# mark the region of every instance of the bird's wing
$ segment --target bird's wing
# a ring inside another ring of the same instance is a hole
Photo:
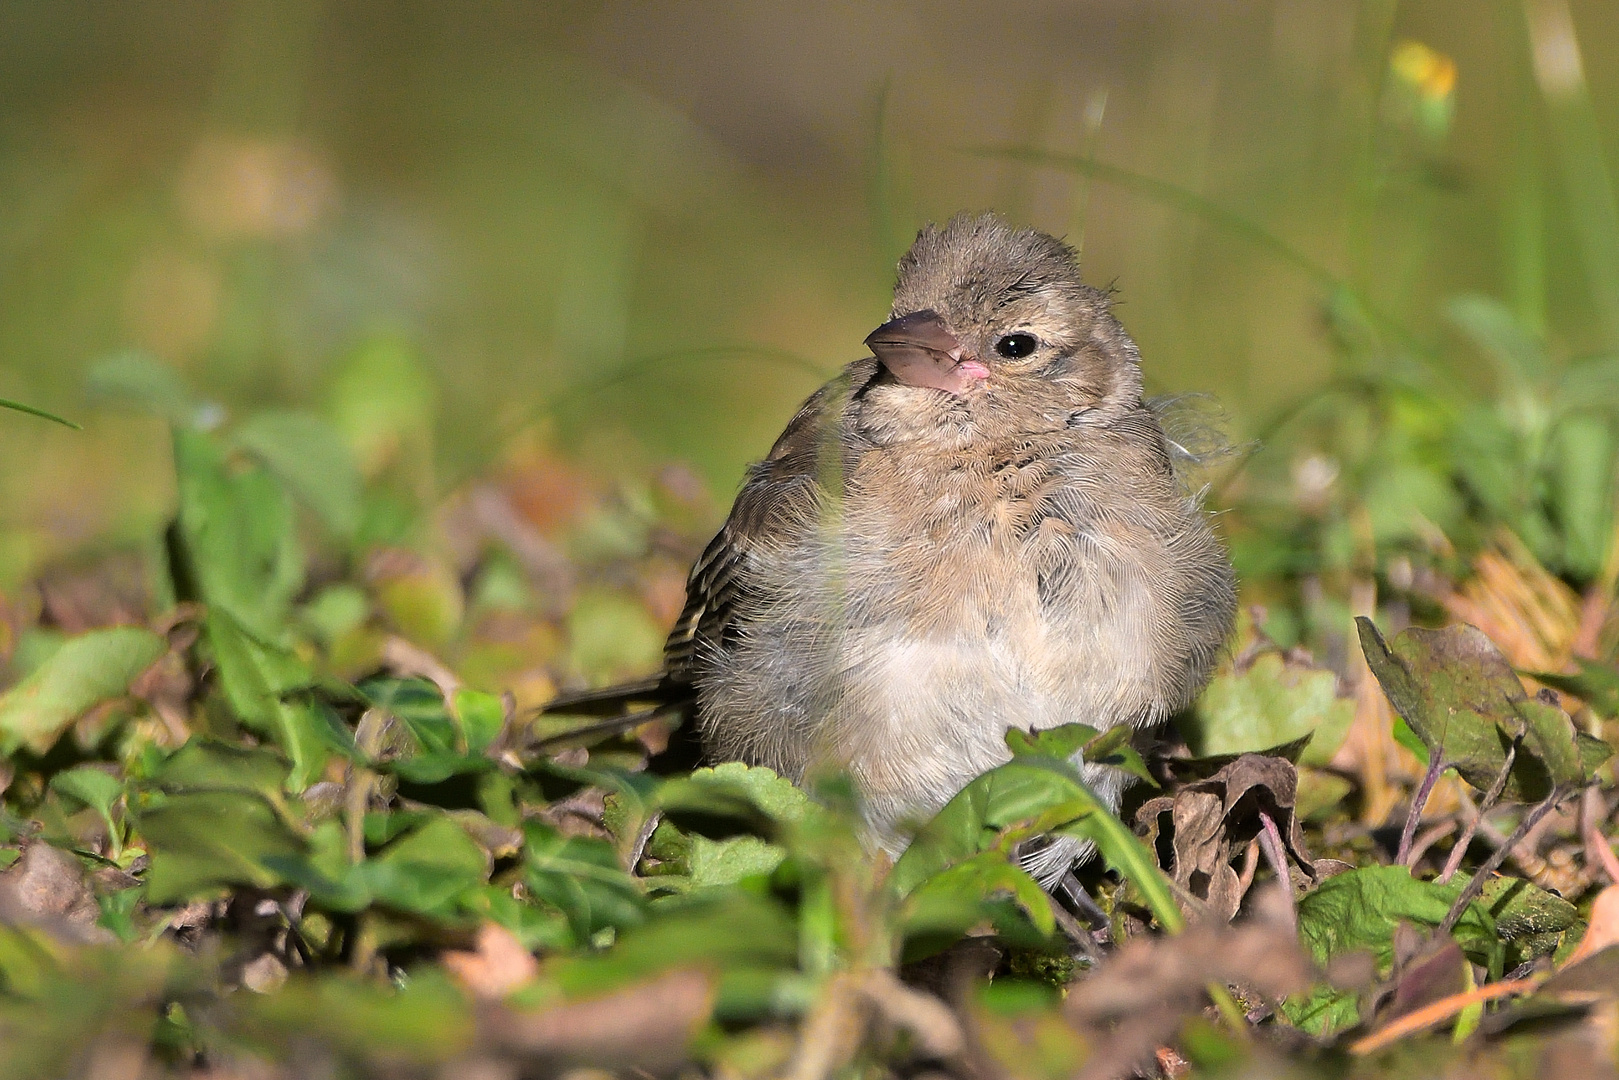
[[[779,544],[815,524],[828,484],[842,484],[853,468],[861,449],[852,418],[864,390],[879,373],[877,362],[869,358],[849,365],[839,377],[825,385],[804,403],[764,460],[751,468],[726,522],[695,563],[688,579],[686,604],[665,645],[665,676],[674,683],[690,683],[699,651],[722,647],[738,625],[738,612],[747,609],[746,598],[752,585],[750,570],[762,545]]]

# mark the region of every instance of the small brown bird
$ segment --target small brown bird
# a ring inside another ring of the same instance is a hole
[[[858,786],[874,841],[891,851],[972,778],[1008,759],[1004,732],[1068,724],[1153,726],[1190,701],[1204,683],[1232,625],[1233,569],[1195,497],[1178,481],[1160,421],[1143,400],[1138,350],[1109,310],[1108,295],[1082,284],[1074,251],[1049,235],[1011,228],[996,217],[962,217],[923,231],[900,263],[891,319],[865,339],[871,352],[809,398],[763,461],[751,468],[726,523],[690,572],[686,607],[668,641],[664,671],[654,683],[559,701],[553,711],[630,698],[691,705],[707,756],[769,767],[796,781],[820,765],[845,769]],[[1114,769],[1086,764],[1086,781],[1116,808],[1126,778]],[[1046,882],[1064,874],[1077,851],[1051,848],[1032,868]]]

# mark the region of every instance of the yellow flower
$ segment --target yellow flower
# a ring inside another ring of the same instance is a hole
[[[1429,101],[1441,101],[1449,98],[1454,90],[1457,72],[1455,63],[1450,57],[1416,41],[1404,40],[1397,44],[1391,55],[1390,68],[1395,77]]]

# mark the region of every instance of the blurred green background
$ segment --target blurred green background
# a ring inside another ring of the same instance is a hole
[[[0,11],[0,394],[80,419],[80,434],[11,414],[0,427],[0,588],[72,552],[152,537],[173,506],[165,426],[115,405],[174,372],[209,423],[275,405],[311,409],[337,424],[372,478],[410,461],[405,489],[429,503],[518,455],[560,454],[598,475],[638,477],[669,461],[689,463],[724,507],[747,461],[762,454],[798,401],[847,360],[885,313],[894,260],[921,222],[988,208],[1081,244],[1088,280],[1113,289],[1156,392],[1209,391],[1243,449],[1211,477],[1249,589],[1305,611],[1333,574],[1370,573],[1396,591],[1507,526],[1547,568],[1577,588],[1611,578],[1613,348],[1619,344],[1619,227],[1609,169],[1619,124],[1619,13],[1612,3],[1553,0],[1259,0],[748,3],[92,2],[19,0]]]

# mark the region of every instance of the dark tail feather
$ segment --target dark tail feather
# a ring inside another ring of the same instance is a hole
[[[683,695],[660,674],[641,680],[599,689],[559,695],[538,710],[542,714],[556,714],[590,716],[611,716],[621,712],[635,703],[658,702],[660,707]]]
[[[526,748],[531,751],[550,751],[578,739],[593,739],[630,730],[648,722],[677,714],[685,707],[685,701],[677,701],[635,711],[577,727],[538,739]]]

